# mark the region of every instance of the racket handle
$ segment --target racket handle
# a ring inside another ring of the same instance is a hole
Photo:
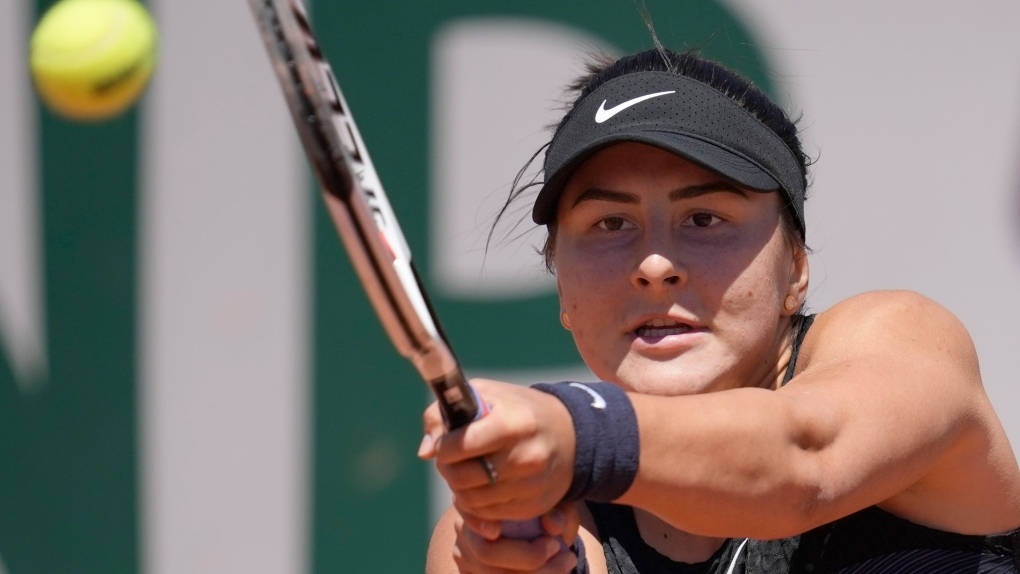
[[[445,426],[450,430],[455,430],[483,417],[488,413],[488,405],[481,400],[477,392],[467,381],[462,372],[457,368],[454,372],[448,373],[429,382],[438,403]]]
[[[468,382],[458,368],[455,372],[430,382],[434,393],[437,398],[444,421],[449,429],[455,429],[485,417],[490,410],[488,405]],[[532,519],[520,521],[502,521],[501,535],[510,538],[532,540],[544,534],[539,518]],[[485,460],[479,459],[481,466],[487,467]]]

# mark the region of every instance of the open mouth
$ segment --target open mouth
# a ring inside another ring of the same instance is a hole
[[[656,318],[649,321],[638,327],[633,331],[636,336],[644,338],[659,338],[671,335],[676,335],[686,333],[693,330],[692,326],[670,318]]]

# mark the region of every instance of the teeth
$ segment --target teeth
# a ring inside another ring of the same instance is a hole
[[[638,336],[645,337],[661,337],[688,332],[692,329],[690,326],[671,319],[655,319],[640,327],[635,331]]]
[[[682,324],[678,321],[667,318],[657,318],[652,320],[645,324],[647,326],[654,327],[658,327],[677,326]]]
[[[643,327],[637,330],[638,336],[653,338],[666,336],[683,332],[683,330],[675,328],[649,328]]]

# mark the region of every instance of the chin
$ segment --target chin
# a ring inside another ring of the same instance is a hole
[[[613,381],[626,390],[644,394],[667,396],[691,395],[705,393],[720,389],[718,377],[709,372],[702,366],[685,365],[678,361],[651,361],[645,359],[633,361],[625,360],[615,371]]]

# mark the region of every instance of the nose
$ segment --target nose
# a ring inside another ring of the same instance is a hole
[[[645,288],[666,287],[682,285],[686,280],[686,272],[675,262],[662,254],[653,252],[646,255],[639,263],[632,275],[632,283],[639,288]]]

